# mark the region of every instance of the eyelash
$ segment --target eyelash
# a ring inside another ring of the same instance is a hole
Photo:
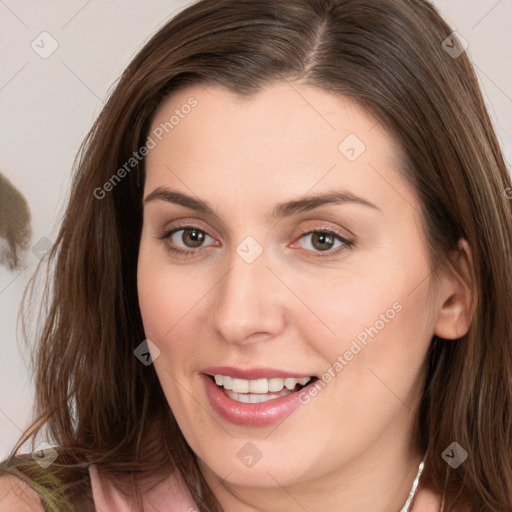
[[[314,255],[309,257],[316,258],[324,258],[337,256],[338,254],[347,249],[352,249],[356,243],[350,240],[349,240],[331,228],[323,228],[321,229],[304,231],[297,239],[298,241],[305,236],[317,233],[320,234],[329,234],[342,243],[338,248],[325,251],[313,251]],[[176,233],[187,229],[199,231],[207,236],[210,236],[205,231],[200,229],[196,226],[186,225],[188,226],[182,226],[165,231],[159,238],[161,240],[166,240],[172,237]],[[193,249],[186,250],[168,245],[168,250],[176,254],[179,254],[185,257],[191,256],[198,251]]]

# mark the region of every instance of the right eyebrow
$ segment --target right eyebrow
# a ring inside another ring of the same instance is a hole
[[[160,200],[180,205],[198,211],[207,215],[216,217],[216,215],[212,208],[204,201],[200,200],[179,192],[163,187],[158,187],[146,197],[143,202],[146,203],[157,200]]]

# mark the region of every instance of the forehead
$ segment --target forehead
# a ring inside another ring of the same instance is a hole
[[[399,146],[371,114],[349,98],[301,83],[280,81],[268,84],[261,90],[251,96],[243,97],[224,87],[213,84],[198,84],[181,89],[171,94],[161,103],[152,119],[151,131],[161,129],[163,138],[183,141],[185,135],[190,135],[189,125],[194,124],[193,129],[197,137],[215,131],[217,142],[221,137],[251,141],[248,137],[257,135],[259,140],[266,138],[270,143],[278,135],[281,143],[287,141],[298,146],[304,141],[314,143],[322,140],[336,150],[343,152],[338,146],[346,135],[353,134],[352,141],[358,137],[363,144],[388,149],[386,157],[397,158],[399,151]]]
[[[378,195],[397,196],[393,182],[403,181],[400,171],[402,154],[399,144],[375,118],[351,99],[311,86],[294,82],[274,82],[250,97],[241,97],[221,86],[199,84],[176,91],[163,101],[153,116],[150,133],[156,144],[147,157],[147,188],[171,182],[176,182],[200,193],[218,190],[221,182],[226,187],[252,194],[269,194],[270,188],[300,195],[315,187],[334,188],[342,184],[356,194],[365,191]]]

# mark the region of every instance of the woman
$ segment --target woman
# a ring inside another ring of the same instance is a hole
[[[28,436],[47,426],[58,457],[42,471],[37,455],[12,457],[3,464],[3,491],[15,508],[38,498],[20,479],[36,490],[49,510],[274,511],[278,510],[409,511],[511,510],[512,506],[512,359],[511,262],[512,210],[507,195],[511,183],[472,68],[461,44],[430,4],[422,0],[305,0],[297,1],[199,1],[176,16],[148,42],[128,67],[83,146],[66,215],[54,250],[53,292],[37,355],[37,421]],[[39,457],[48,461],[50,450],[40,450]]]

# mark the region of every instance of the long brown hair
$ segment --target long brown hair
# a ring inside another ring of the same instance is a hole
[[[146,143],[154,109],[172,92],[196,83],[219,84],[240,95],[251,96],[271,81],[295,80],[349,97],[372,113],[398,140],[405,154],[403,174],[413,183],[421,204],[433,268],[443,265],[460,238],[466,238],[473,253],[475,317],[468,334],[453,342],[434,338],[427,358],[425,387],[417,418],[414,442],[426,457],[425,473],[432,488],[446,496],[446,508],[468,503],[473,511],[510,511],[512,500],[512,209],[504,191],[511,185],[508,173],[467,53],[455,57],[443,43],[453,32],[429,2],[420,0],[201,0],[179,13],[156,33],[129,65],[87,137],[78,156],[69,204],[50,259],[54,264],[49,306],[36,357],[37,413],[41,418],[33,429],[37,430],[45,423],[52,438],[83,468],[84,461],[96,463],[102,472],[121,484],[121,477],[165,476],[179,470],[201,512],[221,510],[201,475],[194,456],[176,424],[152,366],[143,366],[133,352],[145,337],[137,299],[136,270],[142,215],[144,158],[125,165]],[[442,458],[443,451],[455,440],[470,454],[466,461],[454,471]]]

